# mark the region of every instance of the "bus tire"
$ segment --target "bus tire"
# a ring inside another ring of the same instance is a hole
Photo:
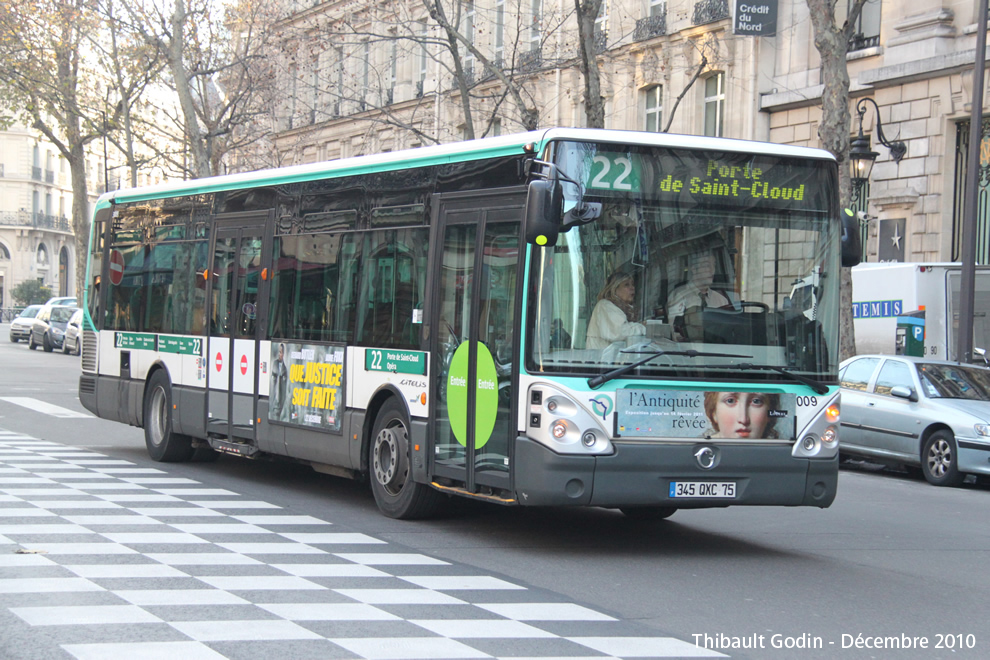
[[[958,455],[957,446],[952,432],[947,430],[941,430],[932,434],[925,442],[921,458],[921,466],[924,477],[931,484],[937,486],[955,487],[961,485],[965,478],[965,474],[958,471]]]
[[[402,406],[396,399],[392,398],[383,405],[377,416],[369,448],[368,467],[372,491],[379,509],[388,517],[399,519],[413,519],[430,517],[438,511],[443,496],[433,488],[413,481],[410,461],[409,424]]]
[[[628,518],[639,521],[649,521],[662,520],[668,518],[677,511],[677,507],[653,506],[646,506],[642,507],[628,507],[620,508],[620,511]]]
[[[146,386],[143,409],[144,417],[144,429],[147,448],[151,459],[160,462],[182,462],[188,460],[193,455],[192,440],[189,436],[174,433],[172,429],[172,401],[170,381],[166,373],[162,368],[153,373]]]

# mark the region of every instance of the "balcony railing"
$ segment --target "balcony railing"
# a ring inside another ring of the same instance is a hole
[[[604,29],[596,25],[593,36],[596,54],[601,54],[607,49],[607,30]]]
[[[851,52],[875,47],[879,45],[879,34],[871,36],[865,36],[861,33],[852,35],[849,41],[848,51]]]
[[[637,20],[633,36],[633,40],[637,42],[649,39],[654,37],[666,35],[667,31],[666,18],[666,9],[664,8],[663,13]]]
[[[44,213],[33,213],[23,210],[21,211],[0,213],[0,226],[28,227],[71,233],[71,224],[68,218]]]
[[[55,172],[52,170],[45,170],[45,182],[50,184],[54,184],[55,180]]]
[[[702,0],[695,4],[692,22],[695,26],[709,23],[730,17],[728,0]]]
[[[43,180],[42,179],[42,168],[39,166],[32,166],[32,179],[39,181]]]
[[[521,72],[532,71],[539,69],[542,63],[542,52],[540,48],[536,48],[534,49],[520,54],[518,67]]]

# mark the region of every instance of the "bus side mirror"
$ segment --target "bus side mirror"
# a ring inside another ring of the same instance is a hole
[[[843,267],[852,267],[857,265],[861,262],[862,254],[861,236],[858,216],[853,210],[847,208],[841,213],[842,223],[841,250],[841,262]]]
[[[534,180],[529,183],[526,206],[525,225],[525,234],[527,243],[548,247],[556,245],[561,223],[563,204],[563,196],[562,187],[556,176],[551,178]]]

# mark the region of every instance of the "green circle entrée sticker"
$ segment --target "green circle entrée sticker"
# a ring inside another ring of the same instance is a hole
[[[483,447],[491,437],[495,425],[498,405],[498,379],[494,360],[486,345],[477,343],[477,374],[475,426],[475,449]],[[447,383],[447,405],[450,426],[457,442],[463,446],[467,446],[468,369],[469,365],[469,342],[464,342],[456,349],[450,365]]]

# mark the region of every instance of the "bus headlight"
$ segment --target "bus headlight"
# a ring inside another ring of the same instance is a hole
[[[606,455],[614,452],[604,423],[605,419],[603,413],[581,403],[585,395],[563,391],[548,383],[532,383],[528,389],[529,408],[523,421],[526,425],[528,437],[560,454],[583,455]]]
[[[828,426],[822,434],[822,441],[827,444],[833,444],[837,439],[837,434],[836,430],[834,426]]]

